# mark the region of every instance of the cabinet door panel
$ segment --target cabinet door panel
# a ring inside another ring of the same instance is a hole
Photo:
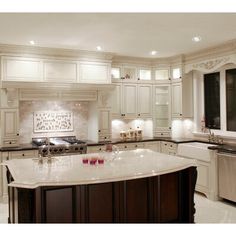
[[[3,138],[9,138],[16,137],[18,133],[18,109],[5,109],[1,111],[1,114],[2,124],[4,124],[2,128],[2,132]]]
[[[138,88],[138,116],[145,117],[151,117],[152,111],[152,86],[150,85],[139,85]]]
[[[45,81],[66,82],[76,82],[77,71],[77,63],[62,62],[56,61],[54,62],[45,62],[44,65],[44,79]]]
[[[123,89],[123,113],[124,113],[126,117],[136,117],[137,113],[137,85],[133,84],[124,84]]]
[[[120,116],[121,114],[121,89],[122,85],[120,84],[115,84],[115,88],[112,92],[112,115],[115,116]]]
[[[175,117],[181,117],[182,115],[182,87],[181,83],[175,83],[177,84],[172,84],[172,116]]]
[[[41,79],[41,64],[39,60],[27,58],[21,58],[23,59],[17,58],[3,58],[3,80],[25,81],[40,81]]]
[[[81,63],[80,66],[80,72],[79,81],[83,83],[109,83],[111,82],[110,73],[110,69],[108,64],[90,63]]]
[[[111,123],[110,114],[110,110],[100,110],[99,113],[100,114],[99,117],[99,130],[101,130],[101,132],[105,132],[109,133],[110,129],[110,121]]]

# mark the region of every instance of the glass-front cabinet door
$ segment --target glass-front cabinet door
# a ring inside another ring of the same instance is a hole
[[[123,66],[122,71],[122,79],[123,79],[128,82],[130,81],[134,81],[137,80],[137,69],[136,67],[128,66]]]
[[[170,80],[170,70],[166,68],[162,69],[156,69],[154,75],[155,81],[159,83],[168,83]]]
[[[173,67],[171,71],[171,76],[173,81],[180,80],[181,80],[182,76],[182,69],[179,65],[178,67]]]
[[[154,89],[154,135],[157,136],[168,136],[170,135],[171,127],[171,113],[170,90],[170,86],[168,85],[162,85],[158,86],[155,86]]]
[[[112,81],[120,80],[121,78],[121,69],[122,68],[118,67],[115,66],[111,68],[111,77]]]
[[[140,69],[139,68],[138,79],[139,80],[142,82],[148,82],[149,80],[149,83],[152,79],[152,70],[150,69],[142,69],[144,68]]]

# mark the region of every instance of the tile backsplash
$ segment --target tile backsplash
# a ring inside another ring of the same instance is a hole
[[[58,136],[67,136],[74,135],[80,139],[87,139],[88,135],[88,108],[89,102],[61,101],[21,101],[19,105],[19,121],[20,126],[19,133],[20,143],[30,143],[33,137],[40,137],[51,136],[49,137]],[[73,118],[74,124],[73,131],[61,132],[53,132],[35,133],[33,123],[33,116],[34,112],[38,112],[39,111],[68,111],[73,113]]]

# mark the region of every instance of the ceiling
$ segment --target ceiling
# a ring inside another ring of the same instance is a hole
[[[35,40],[35,46],[96,51],[96,46],[101,46],[103,51],[114,53],[119,55],[141,57],[167,57],[194,52],[206,48],[217,45],[236,38],[236,13],[28,13],[0,13],[0,29],[1,35],[0,40],[0,44],[30,45],[28,41]],[[191,37],[199,35],[203,38],[199,43],[194,43]],[[149,55],[152,50],[159,51],[155,56]]]

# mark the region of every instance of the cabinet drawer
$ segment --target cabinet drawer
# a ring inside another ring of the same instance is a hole
[[[121,151],[126,150],[133,150],[139,148],[144,148],[144,144],[142,143],[136,142],[138,143],[127,143],[117,144],[117,145]]]
[[[26,151],[15,151],[9,152],[9,157],[10,159],[25,158],[33,158],[37,157],[37,156],[38,151],[36,150],[28,150]]]
[[[97,146],[88,146],[87,149],[87,153],[96,153],[100,152],[105,151],[105,145],[101,145]]]
[[[19,143],[18,139],[11,140],[7,139],[3,139],[2,146],[3,147],[15,147],[19,145]]]
[[[162,131],[164,132],[155,132],[155,136],[158,137],[170,137],[170,132],[166,132]]]
[[[99,138],[98,136],[99,142],[104,141],[110,141],[111,139],[111,135],[109,134],[99,134]]]

